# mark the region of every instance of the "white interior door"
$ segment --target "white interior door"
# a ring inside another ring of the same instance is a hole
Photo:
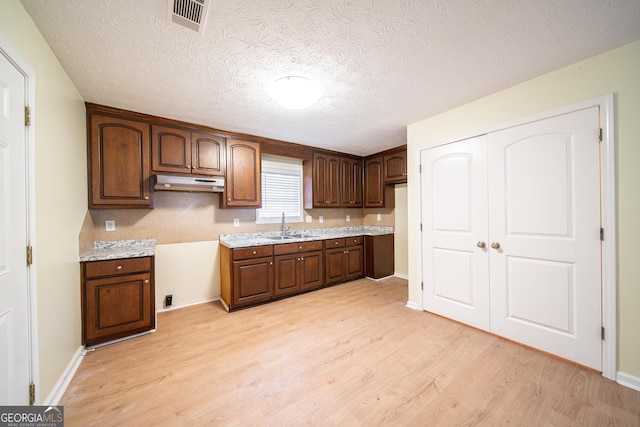
[[[489,235],[492,243],[499,243],[500,249],[490,249],[491,305],[491,331],[500,335],[601,371],[601,281],[599,139],[599,111],[597,107],[587,109],[488,134],[489,222]]]
[[[25,99],[25,78],[7,59],[4,55],[0,53],[0,405],[25,405],[29,403],[30,362],[29,355],[29,323],[26,252],[27,242],[26,170],[26,136],[24,119]]]
[[[488,331],[490,323],[489,296],[488,251],[485,244],[488,235],[487,202],[487,161],[486,135],[467,140],[422,151],[421,156],[422,227],[423,269],[423,308],[427,310]]]

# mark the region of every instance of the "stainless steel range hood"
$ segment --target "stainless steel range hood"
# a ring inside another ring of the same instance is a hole
[[[224,192],[224,177],[190,177],[166,175],[156,175],[154,190],[176,191],[199,192]]]

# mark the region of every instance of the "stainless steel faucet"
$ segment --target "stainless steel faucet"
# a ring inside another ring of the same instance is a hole
[[[281,229],[282,234],[283,236],[286,235],[286,228],[285,217],[285,213],[283,212],[282,211]]]

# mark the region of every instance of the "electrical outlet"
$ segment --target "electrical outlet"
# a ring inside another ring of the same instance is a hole
[[[165,296],[165,307],[168,307],[172,305],[172,295],[170,294]]]
[[[350,215],[346,215],[346,221],[349,222],[350,222]]]
[[[115,220],[106,220],[105,223],[105,227],[106,231],[110,232],[111,231],[115,231]]]
[[[322,223],[324,222],[324,220],[323,216],[319,216],[319,222]]]
[[[234,218],[234,226],[237,227],[241,224],[240,223],[239,218]]]
[[[312,216],[306,216],[305,221],[306,219],[306,223],[311,223],[312,221]]]
[[[379,221],[381,221],[381,214],[377,214],[376,216],[376,220]]]

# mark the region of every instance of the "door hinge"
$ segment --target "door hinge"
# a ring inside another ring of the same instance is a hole
[[[421,287],[422,291],[424,288],[424,284],[425,283],[421,282]]]
[[[420,229],[421,233],[423,231],[423,227],[421,222],[420,224]]]
[[[27,246],[26,251],[26,256],[27,266],[31,266],[33,262],[33,253],[32,246]]]
[[[30,383],[29,386],[29,405],[31,405],[31,406],[35,404],[35,385],[34,383]]]
[[[599,129],[599,133],[598,137],[600,142],[604,141],[603,140],[603,129],[601,128]]]
[[[31,107],[25,106],[25,126],[30,126],[31,124],[31,115],[30,108]]]
[[[601,327],[601,339],[604,340],[605,340],[605,328],[603,327]]]
[[[419,168],[419,173],[422,173],[422,166],[420,163]]]
[[[604,229],[602,228],[600,228],[600,240],[603,241],[604,241]]]

